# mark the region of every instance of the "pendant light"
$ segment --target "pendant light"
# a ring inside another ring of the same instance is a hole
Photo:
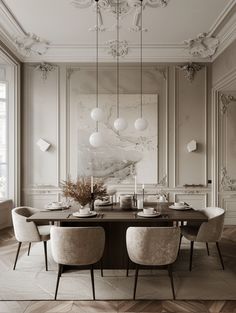
[[[91,134],[89,140],[90,144],[94,147],[97,148],[103,145],[103,138],[101,134],[98,130],[98,122],[102,121],[104,116],[103,117],[103,112],[98,106],[98,33],[99,29],[98,24],[99,12],[98,1],[100,0],[95,0],[96,2],[96,108],[94,108],[91,112],[91,118],[96,121],[96,131]]]
[[[140,118],[136,119],[135,123],[134,125],[136,130],[141,131],[145,130],[148,126],[148,124],[147,120],[143,118],[143,81],[142,76],[143,72],[142,55],[142,36],[143,28],[142,24],[143,20],[143,0],[140,0],[140,96],[141,94],[140,103]]]
[[[119,10],[120,10],[119,5],[119,0],[117,0],[117,9],[116,7],[117,13],[117,41],[116,39],[117,45],[116,49],[117,59],[117,118],[114,122],[114,128],[118,131],[122,131],[126,129],[128,125],[127,121],[123,118],[119,116],[119,13],[120,15]]]

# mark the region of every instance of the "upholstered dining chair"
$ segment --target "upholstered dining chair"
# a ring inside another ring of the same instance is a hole
[[[168,269],[168,273],[170,278],[173,297],[175,300],[175,294],[173,277],[172,270],[172,265],[176,260],[178,254],[178,250],[180,237],[180,227],[128,227],[126,234],[126,242],[128,254],[132,262],[136,264],[135,278],[133,296],[134,301],[135,299],[137,286],[138,276],[140,265],[147,266],[166,266]]]
[[[220,249],[219,242],[221,238],[223,230],[225,213],[224,209],[216,207],[207,207],[199,211],[203,212],[208,218],[208,221],[203,223],[199,226],[195,225],[187,225],[181,227],[181,238],[183,236],[190,241],[190,255],[189,270],[192,271],[192,264],[193,254],[194,242],[201,242],[206,243],[207,251],[209,256],[208,243],[216,243],[216,245],[223,270],[224,270],[224,264],[222,256]]]
[[[96,263],[102,258],[105,244],[105,230],[101,227],[59,227],[53,226],[51,229],[51,243],[52,255],[56,263],[58,263],[58,271],[57,280],[54,298],[56,301],[60,278],[63,272],[63,266],[90,266],[90,270],[92,286],[93,299],[95,300],[94,272],[93,268]]]
[[[15,270],[20,250],[22,243],[29,243],[28,254],[29,256],[30,247],[32,242],[43,242],[44,246],[45,263],[46,271],[48,270],[47,253],[47,242],[50,238],[50,225],[44,225],[38,226],[33,222],[28,222],[25,220],[39,210],[34,208],[23,206],[25,207],[17,207],[12,210],[12,217],[15,237],[18,242],[18,246],[14,264],[13,270]]]

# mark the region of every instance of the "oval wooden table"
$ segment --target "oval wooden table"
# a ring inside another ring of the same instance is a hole
[[[200,224],[209,220],[202,212],[193,209],[185,210],[173,210],[168,207],[173,203],[145,203],[144,207],[154,207],[157,211],[161,213],[160,216],[154,218],[138,217],[136,209],[124,210],[120,210],[119,205],[113,205],[115,206],[95,208],[98,216],[86,218],[77,218],[72,215],[76,210],[74,207],[67,210],[59,211],[47,211],[43,210],[36,213],[27,219],[27,221],[42,222],[56,222],[62,226],[101,226],[105,229],[106,237],[106,242],[103,260],[103,267],[109,269],[122,269],[126,268],[127,262],[127,254],[125,237],[127,228],[131,226],[170,226],[177,223],[192,222]]]

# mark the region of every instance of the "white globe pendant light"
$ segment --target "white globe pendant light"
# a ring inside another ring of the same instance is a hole
[[[89,141],[91,145],[95,148],[97,148],[103,145],[104,141],[103,143],[103,137],[101,133],[97,131],[93,133],[92,133],[89,138]]]
[[[94,121],[99,122],[103,121],[104,117],[104,113],[102,109],[97,107],[95,108],[91,111],[91,117]]]
[[[118,131],[122,131],[126,129],[128,125],[127,121],[123,118],[117,118],[114,122],[114,128]]]
[[[104,116],[102,109],[98,107],[98,28],[99,22],[98,24],[99,19],[99,15],[98,14],[99,10],[98,3],[99,0],[95,0],[96,2],[96,108],[94,108],[91,112],[91,117],[95,122],[96,120],[96,131],[91,134],[89,138],[89,144],[95,148],[101,147],[103,144],[103,137],[98,128],[98,123],[103,120]]]
[[[119,3],[120,0],[118,0],[117,3],[116,9],[117,17],[117,31],[116,48],[117,66],[117,118],[114,122],[114,127],[116,131],[122,131],[126,129],[128,125],[127,121],[123,118],[119,116],[119,58],[120,54],[119,47],[119,10],[120,12]]]
[[[136,118],[135,125],[135,129],[139,131],[143,131],[143,130],[147,129],[148,125],[148,123],[146,119],[142,118],[138,118],[137,120]]]
[[[140,11],[141,9],[140,16],[140,92],[141,97],[140,100],[140,117],[137,119],[136,120],[134,124],[135,129],[139,131],[144,131],[148,126],[148,121],[144,118],[143,117],[143,90],[142,71],[142,36],[143,28],[142,24],[143,10],[143,0],[140,0]]]

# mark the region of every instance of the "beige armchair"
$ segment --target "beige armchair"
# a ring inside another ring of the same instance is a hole
[[[126,235],[126,239],[127,249],[129,257],[136,265],[133,299],[135,299],[137,284],[139,268],[140,265],[149,266],[167,266],[169,275],[171,282],[172,291],[173,297],[175,300],[175,295],[173,278],[172,271],[172,265],[175,261],[177,257],[180,237],[180,229],[176,227],[128,227]]]
[[[181,238],[183,236],[190,241],[190,257],[189,270],[192,271],[192,262],[193,254],[194,242],[202,242],[206,243],[208,254],[209,256],[209,250],[208,243],[215,242],[218,252],[223,270],[224,270],[224,265],[222,255],[220,249],[219,242],[221,238],[223,230],[225,213],[224,209],[216,207],[208,207],[201,210],[208,218],[208,222],[205,222],[198,226],[196,225],[189,225],[181,227]]]
[[[101,227],[59,227],[53,226],[51,229],[51,242],[52,254],[55,261],[58,265],[58,273],[56,286],[55,295],[54,299],[56,300],[60,278],[63,271],[63,265],[76,265],[81,266],[86,265],[90,265],[90,269],[92,285],[93,299],[95,300],[94,274],[93,269],[93,265],[99,261],[102,257],[104,249],[105,243],[105,230]]]
[[[47,253],[47,242],[50,238],[50,227],[52,226],[46,225],[38,226],[33,222],[27,222],[26,219],[38,211],[37,209],[29,207],[17,207],[12,210],[12,217],[15,237],[18,242],[18,247],[14,264],[13,270],[15,270],[16,265],[20,250],[22,243],[29,243],[28,254],[29,255],[31,243],[34,242],[38,242],[42,241],[44,245],[45,264],[46,270],[48,270]]]

